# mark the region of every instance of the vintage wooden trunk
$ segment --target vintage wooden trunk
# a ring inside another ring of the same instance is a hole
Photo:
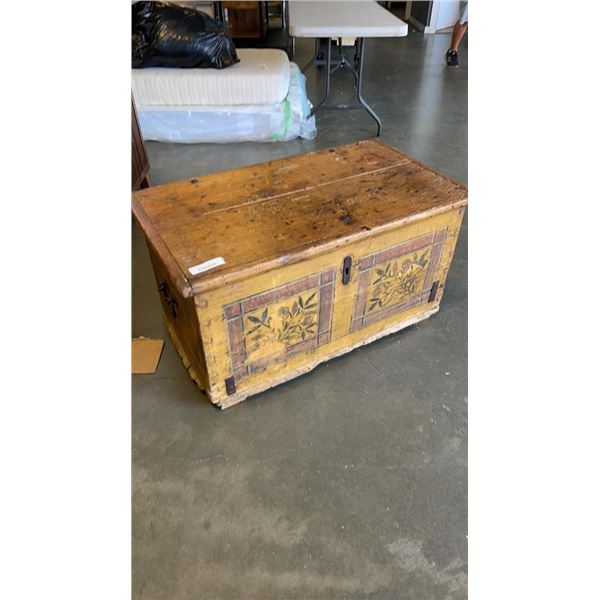
[[[133,211],[146,236],[169,332],[194,381],[220,408],[226,408],[254,394],[304,373],[322,362],[431,316],[438,310],[467,201],[466,188],[379,141],[371,140],[146,189],[133,194]]]

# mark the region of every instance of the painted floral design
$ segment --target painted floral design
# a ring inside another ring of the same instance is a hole
[[[400,263],[400,259],[388,262],[384,267],[374,269],[377,277],[371,284],[372,289],[369,294],[367,313],[391,305],[399,303],[418,292],[425,275],[425,269],[429,262],[428,249],[419,256],[416,252],[412,258],[406,258]]]
[[[299,295],[290,306],[288,302],[278,307],[265,307],[262,311],[246,317],[251,326],[245,333],[246,343],[250,351],[256,351],[262,346],[274,343],[290,346],[300,342],[316,334],[317,327],[318,291]],[[269,313],[273,310],[274,314]]]

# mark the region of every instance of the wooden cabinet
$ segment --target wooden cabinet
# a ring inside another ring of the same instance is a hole
[[[134,193],[134,213],[147,237],[169,332],[191,376],[213,402],[223,408],[310,370],[322,362],[429,317],[438,311],[467,200],[467,189],[379,141],[367,141],[152,188]]]
[[[251,38],[260,39],[264,37],[267,31],[268,21],[266,6],[265,2],[242,1],[238,2],[223,1],[221,5],[223,20],[232,38],[250,39]]]
[[[135,105],[132,97],[132,114],[131,118],[132,122],[132,190],[150,187],[150,180],[149,175],[150,167],[146,151],[140,129]]]

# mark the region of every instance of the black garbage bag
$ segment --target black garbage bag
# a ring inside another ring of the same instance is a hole
[[[222,69],[239,62],[233,41],[224,28],[219,25],[215,20],[205,13],[166,2],[156,2],[149,1],[132,3],[132,68],[139,68],[155,66],[185,68],[211,68]]]

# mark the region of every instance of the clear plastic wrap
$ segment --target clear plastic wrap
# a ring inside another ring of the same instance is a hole
[[[288,94],[282,102],[270,105],[174,108],[162,107],[138,107],[138,118],[144,140],[178,143],[223,143],[253,141],[269,142],[286,141],[299,137],[312,140],[316,135],[315,117],[307,118],[312,106],[307,96],[304,76],[295,63],[290,63],[290,82]]]

